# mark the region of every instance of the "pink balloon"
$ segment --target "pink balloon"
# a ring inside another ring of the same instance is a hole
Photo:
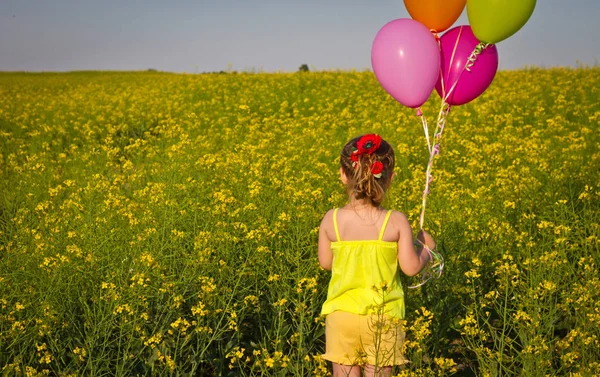
[[[450,93],[447,102],[451,105],[460,105],[470,102],[482,94],[492,82],[497,71],[498,63],[498,53],[495,45],[489,46],[480,54],[468,72],[464,67],[479,41],[472,32],[470,26],[458,26],[446,32],[441,38],[441,74],[436,85],[436,90],[441,98]]]
[[[440,52],[438,44],[429,29],[419,22],[412,19],[396,19],[383,26],[377,34],[372,45],[371,56],[372,67],[377,78],[381,85],[392,97],[405,106],[415,108],[425,103],[431,94],[439,76],[440,58]]]

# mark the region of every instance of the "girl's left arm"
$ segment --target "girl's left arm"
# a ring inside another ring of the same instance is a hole
[[[429,254],[424,251],[422,245],[415,250],[410,223],[404,214],[395,211],[392,216],[393,218],[393,223],[399,228],[398,254],[397,258],[401,269],[407,276],[413,276],[417,274],[426,266],[429,261]],[[436,246],[434,242],[432,246]]]
[[[333,255],[331,249],[331,242],[330,238],[328,234],[328,228],[330,228],[333,223],[333,211],[329,210],[325,215],[320,225],[319,231],[318,248],[318,257],[320,266],[324,269],[330,271],[332,266]]]

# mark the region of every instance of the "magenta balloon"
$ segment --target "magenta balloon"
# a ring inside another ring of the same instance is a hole
[[[429,29],[419,22],[411,19],[397,19],[388,23],[381,28],[374,39],[371,52],[371,61],[374,72],[381,85],[391,96],[403,105],[414,108],[418,107],[425,103],[431,94],[439,76],[440,58],[439,46]]]
[[[471,54],[479,42],[472,32],[470,26],[458,26],[446,32],[441,38],[441,50],[442,54],[441,63],[442,76],[438,80],[435,89],[443,99],[444,93],[451,92],[447,102],[452,105],[461,105],[470,102],[482,94],[492,82],[497,71],[498,63],[498,53],[495,45],[491,45],[478,55],[476,61],[469,71],[463,70]],[[444,85],[442,89],[442,77]],[[455,84],[454,90],[450,91]]]

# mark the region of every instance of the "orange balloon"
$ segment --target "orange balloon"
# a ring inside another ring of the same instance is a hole
[[[466,0],[404,0],[404,4],[412,18],[420,22],[430,29],[434,30],[439,33],[449,28],[460,16],[466,4]]]

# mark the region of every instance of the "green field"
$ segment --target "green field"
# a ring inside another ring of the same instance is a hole
[[[326,375],[331,368],[318,356],[324,349],[324,327],[318,311],[325,298],[329,274],[319,268],[316,254],[318,225],[326,210],[345,204],[346,197],[338,176],[339,152],[349,138],[365,133],[380,133],[396,150],[396,177],[383,206],[407,213],[416,234],[428,153],[419,117],[387,96],[371,72],[315,72],[284,74],[171,74],[156,72],[80,72],[60,74],[0,73],[0,369],[4,375],[117,376],[148,375],[201,376]],[[451,109],[435,169],[425,224],[447,259],[443,277],[408,293],[405,353],[411,364],[393,372],[401,376],[589,376],[600,375],[600,149],[600,68],[531,69],[499,72],[492,86],[476,101]],[[433,125],[440,100],[434,93],[422,110]]]

